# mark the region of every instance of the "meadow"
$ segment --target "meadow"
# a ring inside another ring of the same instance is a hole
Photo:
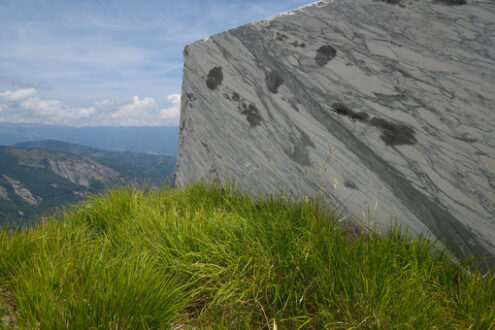
[[[142,189],[129,187],[112,190],[101,196],[93,196],[82,203],[58,212],[35,227],[19,229],[3,228],[0,232],[0,328],[43,329],[309,329],[487,329],[495,328],[495,274],[480,274],[469,260],[454,264],[447,252],[438,251],[434,243],[422,236],[413,238],[398,226],[383,233],[349,224],[330,205],[314,199],[295,202],[264,194],[252,199],[231,187],[219,187],[197,184],[184,189]]]

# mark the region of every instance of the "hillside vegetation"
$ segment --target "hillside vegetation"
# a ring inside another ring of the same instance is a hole
[[[56,329],[151,329],[172,328],[243,329],[247,328],[308,329],[347,329],[351,328],[422,329],[429,328],[488,329],[495,327],[495,275],[480,275],[466,264],[453,265],[444,254],[433,253],[432,243],[422,239],[409,240],[397,228],[380,236],[372,231],[364,232],[347,225],[329,208],[316,201],[292,203],[280,198],[262,196],[253,200],[232,189],[222,189],[199,184],[183,190],[150,190],[124,189],[111,191],[104,197],[94,197],[34,228],[14,232],[7,229],[0,231],[0,322],[5,327]]]
[[[43,140],[34,142],[25,142],[14,145],[15,148],[39,150],[40,149],[61,152],[86,157],[111,168],[117,171],[124,183],[136,183],[140,185],[147,185],[160,186],[160,184],[173,184],[173,173],[175,169],[175,158],[168,156],[127,151],[115,151],[96,148],[55,140]]]
[[[137,184],[141,186],[158,186],[171,184],[173,180],[173,173],[175,166],[175,159],[167,156],[120,151],[111,151],[99,149],[58,141],[44,141],[23,143],[13,147],[0,146],[0,226],[4,223],[19,225],[25,225],[37,222],[38,217],[59,207],[82,200],[87,194],[104,192],[108,188],[124,185]]]
[[[44,150],[35,150],[31,151],[0,146],[0,188],[3,192],[0,197],[0,226],[4,223],[28,224],[33,222],[37,216],[58,206],[81,200],[84,193],[95,193],[104,188],[103,179],[105,183],[114,182],[117,177],[115,173],[107,168],[78,156]],[[101,175],[102,181],[96,180],[93,174],[99,168],[103,169],[101,173],[109,175]],[[84,179],[89,183],[85,187],[79,183]],[[68,174],[72,174],[69,178]]]

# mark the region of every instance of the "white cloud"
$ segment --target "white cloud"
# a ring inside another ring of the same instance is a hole
[[[133,96],[133,103],[122,106],[117,111],[112,113],[111,117],[115,119],[120,118],[139,118],[143,116],[148,116],[148,110],[156,107],[156,101],[152,98],[146,97],[140,101],[138,96]]]
[[[2,93],[0,93],[0,100],[3,101],[10,102],[21,101],[21,100],[33,97],[37,94],[36,90],[32,88],[28,88],[24,89],[20,89],[16,91],[9,91],[9,90]]]
[[[45,100],[38,97],[33,97],[20,102],[20,107],[23,109],[33,113],[35,115],[49,118],[54,119],[58,118],[63,120],[66,119],[83,119],[93,115],[96,111],[95,107],[83,108],[74,108],[67,105],[59,101],[55,100]]]
[[[29,122],[51,124],[60,124],[80,126],[84,125],[95,126],[105,125],[114,126],[144,126],[167,125],[177,125],[180,117],[180,94],[170,94],[167,98],[171,106],[161,110],[155,99],[148,97],[141,99],[137,95],[133,97],[132,103],[124,104],[105,99],[99,101],[88,107],[75,107],[57,100],[40,98],[34,88],[0,92],[0,121],[17,122]]]
[[[83,108],[79,107],[72,107],[57,100],[49,100],[38,97],[36,89],[30,88],[25,89],[20,89],[13,91],[8,90],[4,92],[0,92],[0,108],[2,113],[1,120],[15,122],[31,122],[67,124],[74,120],[79,120],[87,118],[95,114],[96,110],[94,107]]]
[[[174,104],[179,104],[180,106],[181,99],[181,95],[179,94],[171,94],[173,95],[169,95],[167,98],[170,102]]]
[[[167,98],[172,105],[171,107],[160,110],[159,117],[162,119],[173,125],[178,125],[180,117],[180,113],[181,95],[179,94],[172,94],[167,97]]]
[[[95,106],[97,106],[99,108],[107,108],[111,107],[115,105],[115,103],[110,100],[106,99],[103,100],[95,102]]]

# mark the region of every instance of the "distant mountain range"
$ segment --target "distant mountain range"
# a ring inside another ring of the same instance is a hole
[[[22,142],[30,141],[51,140],[58,140],[109,150],[127,150],[137,152],[161,154],[176,157],[178,140],[178,127],[159,126],[147,127],[75,127],[55,125],[27,124],[10,123],[0,122],[0,145],[10,145]]]
[[[45,140],[34,142],[25,142],[10,146],[0,147],[0,223],[28,224],[35,221],[37,217],[58,207],[79,201],[88,194],[102,192],[106,189],[120,185],[135,184],[150,186],[173,184],[173,174],[175,167],[175,158],[167,156],[124,151],[110,151],[54,140]]]

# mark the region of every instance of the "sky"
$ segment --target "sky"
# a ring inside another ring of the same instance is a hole
[[[180,114],[180,97],[183,61],[182,52],[185,45],[192,42],[240,25],[266,18],[311,3],[315,0],[202,0],[0,0],[0,122],[55,124],[78,126],[178,126]]]

